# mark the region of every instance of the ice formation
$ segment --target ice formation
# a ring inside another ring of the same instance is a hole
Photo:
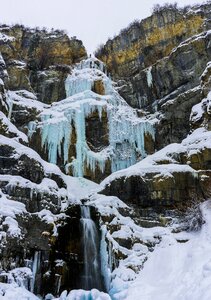
[[[147,70],[147,81],[148,87],[151,87],[153,82],[152,74],[151,70],[152,72],[152,66],[150,66]]]
[[[32,270],[32,275],[31,288],[31,292],[34,292],[35,281],[36,279],[37,270],[39,269],[40,265],[40,258],[41,252],[39,251],[35,251],[34,256]]]
[[[126,168],[135,163],[141,158],[146,157],[144,142],[144,135],[148,133],[154,138],[154,131],[153,126],[150,122],[143,118],[138,118],[136,111],[132,109],[118,93],[114,88],[111,80],[105,73],[105,68],[102,62],[94,58],[90,58],[77,64],[71,75],[67,77],[65,85],[67,98],[57,103],[53,103],[51,107],[46,108],[41,114],[41,122],[40,126],[42,135],[42,145],[46,150],[48,154],[48,160],[52,163],[57,164],[58,157],[63,158],[63,163],[67,173],[71,170],[72,176],[83,177],[85,169],[88,168],[94,173],[97,168],[103,173],[105,169],[106,161],[111,161],[111,171],[114,172],[120,169]],[[86,140],[86,118],[94,112],[97,112],[101,121],[102,112],[106,112],[108,120],[109,136],[109,145],[99,152],[95,152],[90,149]],[[72,141],[73,129],[76,134],[75,148],[76,146],[76,157],[69,157],[69,151]],[[94,92],[93,88],[96,81],[102,81],[105,95],[100,95]]]

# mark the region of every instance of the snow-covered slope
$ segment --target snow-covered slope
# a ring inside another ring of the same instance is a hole
[[[126,300],[137,300],[141,299],[148,300],[154,299],[159,300],[165,300],[169,299],[174,300],[200,300],[209,300],[211,296],[210,280],[211,276],[211,200],[202,203],[201,207],[203,218],[205,222],[199,232],[189,233],[183,233],[168,235],[164,237],[160,244],[156,246],[154,252],[150,253],[146,262],[143,270],[128,290]]]

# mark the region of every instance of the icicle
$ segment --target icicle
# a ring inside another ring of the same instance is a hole
[[[106,227],[104,224],[101,228],[101,238],[100,249],[101,267],[101,273],[104,279],[104,283],[106,291],[108,291],[110,290],[111,274],[111,270],[109,267],[109,254],[107,249],[106,236]]]
[[[13,107],[13,102],[10,98],[9,105],[8,118],[10,121],[11,119]]]
[[[30,289],[31,292],[34,292],[35,284],[36,277],[37,271],[38,271],[40,267],[40,263],[41,253],[40,251],[35,251],[34,256],[32,268],[32,279]]]
[[[152,66],[150,66],[147,70],[147,74],[146,72],[147,76],[147,81],[148,87],[151,87],[153,82],[152,73],[151,74],[152,68]]]
[[[28,123],[28,136],[31,140],[32,135],[36,132],[36,122],[32,121]]]
[[[57,295],[58,295],[61,287],[61,283],[62,277],[61,275],[58,275],[58,279],[57,288]]]

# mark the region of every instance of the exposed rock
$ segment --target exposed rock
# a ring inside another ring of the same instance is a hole
[[[109,127],[108,122],[107,113],[104,109],[101,118],[100,119],[98,111],[95,111],[86,118],[86,139],[90,149],[96,152],[100,151],[105,147],[109,145]]]
[[[113,181],[110,185],[106,186],[102,191],[103,194],[108,195],[113,195],[118,197],[128,204],[136,205],[136,209],[141,208],[153,207],[154,209],[177,208],[190,205],[190,201],[203,198],[199,190],[198,186],[199,180],[190,172],[174,172],[171,177],[164,177],[158,173],[147,173],[145,177],[138,176],[122,177]]]
[[[116,79],[124,80],[129,87],[124,86],[122,90],[123,95],[130,105],[137,108],[151,106],[153,101],[171,93],[179,87],[186,85],[190,82],[194,86],[192,77],[187,78],[187,70],[191,75],[191,70],[194,66],[198,70],[197,75],[203,72],[197,64],[198,62],[205,67],[204,62],[206,65],[207,47],[209,50],[209,41],[204,46],[201,40],[196,41],[194,45],[186,43],[186,50],[182,49],[178,49],[176,53],[171,51],[185,40],[208,29],[210,25],[208,21],[210,17],[210,4],[206,4],[199,7],[195,7],[190,12],[184,12],[177,9],[164,9],[141,21],[132,23],[131,26],[124,30],[117,36],[113,39],[108,41],[102,48],[97,51],[96,56],[104,61],[112,75]],[[199,79],[194,74],[194,81]],[[163,59],[170,55],[170,59]],[[172,66],[174,74],[172,77]],[[156,62],[157,67],[153,66]],[[183,91],[189,89],[186,87]],[[152,84],[156,81],[156,85]],[[160,58],[163,61],[159,62]]]
[[[187,135],[192,127],[190,123],[190,116],[192,108],[195,104],[200,103],[201,99],[202,99],[201,90],[200,86],[195,88],[181,94],[172,99],[168,100],[162,104],[158,105],[159,117],[159,121],[155,125],[157,134],[156,135],[156,140],[155,144],[156,149],[160,149],[168,144],[176,142],[177,143],[182,141]]]
[[[8,88],[12,90],[25,89],[29,91],[33,91],[31,85],[29,78],[29,70],[27,69],[27,65],[21,61],[13,60],[15,61],[11,60],[7,63],[7,71],[9,76],[8,83]]]
[[[102,80],[97,80],[95,81],[94,82],[93,91],[98,94],[103,95],[105,95],[105,89],[104,84]]]
[[[34,124],[35,126],[36,122],[38,116],[43,109],[48,106],[38,101],[37,100],[36,96],[32,93],[27,91],[28,90],[21,90],[17,91],[8,91],[7,96],[8,113],[7,114],[16,127],[30,136],[33,132]]]
[[[0,31],[3,37],[0,44],[0,51],[7,67],[8,79],[6,82],[6,87],[12,90],[17,90],[25,89],[36,92],[39,100],[47,103],[51,103],[54,101],[58,101],[64,98],[64,82],[67,76],[67,72],[69,71],[69,66],[79,61],[83,58],[87,56],[86,51],[81,41],[74,38],[70,39],[64,31],[54,30],[48,33],[45,29],[41,30],[37,28],[33,29],[27,28],[21,25],[16,25],[14,26],[1,26]],[[53,82],[54,84],[55,82],[53,90],[52,89]]]
[[[66,97],[65,88],[65,81],[71,69],[67,66],[57,66],[55,67],[50,67],[49,69],[41,71],[33,72],[31,72],[30,76],[30,80],[34,91],[35,91],[37,96],[40,101],[45,103],[50,104],[55,101],[57,101],[65,98]]]
[[[28,137],[22,132],[17,129],[8,119],[3,112],[0,111],[0,135],[3,135],[7,137],[14,138],[15,138],[23,143],[27,143],[28,141]]]
[[[201,77],[201,84],[203,92],[203,96],[206,98],[211,89],[211,63],[210,61],[207,65],[207,66]]]
[[[29,159],[26,155],[22,154],[17,161],[14,157],[14,150],[12,147],[4,145],[0,145],[1,163],[0,161],[1,173],[2,174],[19,175],[32,181],[32,182],[39,183],[42,181],[43,177],[43,169],[41,165],[35,160],[33,159]]]
[[[149,154],[155,149],[160,149],[170,143],[181,142],[187,135],[192,127],[194,129],[202,124],[203,120],[198,119],[197,123],[189,123],[189,118],[193,106],[200,102],[207,94],[210,88],[210,77],[209,66],[206,68],[207,63],[211,60],[211,41],[210,24],[209,20],[210,16],[210,4],[193,7],[191,11],[185,12],[181,10],[169,8],[162,9],[150,17],[139,22],[137,21],[133,23],[126,29],[99,49],[96,54],[106,65],[113,78],[118,81],[118,91],[132,107],[144,109],[150,112],[158,112],[155,117],[159,120],[155,122],[156,134],[155,146],[151,145]],[[206,128],[210,123],[205,117],[207,123]]]

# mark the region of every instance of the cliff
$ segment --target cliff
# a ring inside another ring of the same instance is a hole
[[[203,96],[200,86],[200,78],[207,64],[211,59],[211,54],[210,41],[211,37],[210,30],[210,4],[208,3],[203,5],[190,8],[186,11],[181,9],[165,8],[140,22],[136,22],[123,31],[112,40],[110,40],[97,51],[96,55],[105,62],[111,74],[118,81],[118,91],[126,100],[131,106],[151,113],[155,113],[158,120],[156,127],[156,139],[155,148],[159,149],[173,142],[181,142],[186,136],[190,130],[189,117],[192,106],[196,104],[202,100]]]
[[[40,101],[50,103],[63,99],[65,97],[64,90],[64,83],[71,66],[73,64],[79,61],[87,56],[86,51],[81,41],[75,38],[76,37],[70,39],[65,32],[57,30],[48,31],[44,29],[42,30],[38,28],[29,28],[19,25],[12,26],[0,25],[0,51],[2,59],[1,60],[1,77],[5,84],[5,88],[12,90],[20,90],[25,89],[35,93]],[[5,73],[3,71],[6,65]]]
[[[123,87],[120,90],[130,105],[139,108],[145,108],[151,106],[152,102],[172,92],[176,89],[168,85],[162,90],[162,94],[154,92],[146,84],[151,85],[151,69],[154,64],[159,64],[159,60],[167,59],[174,48],[184,41],[193,36],[208,30],[210,27],[210,4],[197,6],[187,10],[168,8],[164,8],[158,12],[140,22],[136,21],[127,28],[121,31],[119,35],[107,41],[107,43],[99,48],[96,52],[96,56],[105,63],[109,71],[115,80],[125,80],[129,87]],[[158,84],[166,73],[160,72],[154,76],[153,70],[153,80]],[[184,57],[177,60],[178,68],[184,67],[185,59]]]

